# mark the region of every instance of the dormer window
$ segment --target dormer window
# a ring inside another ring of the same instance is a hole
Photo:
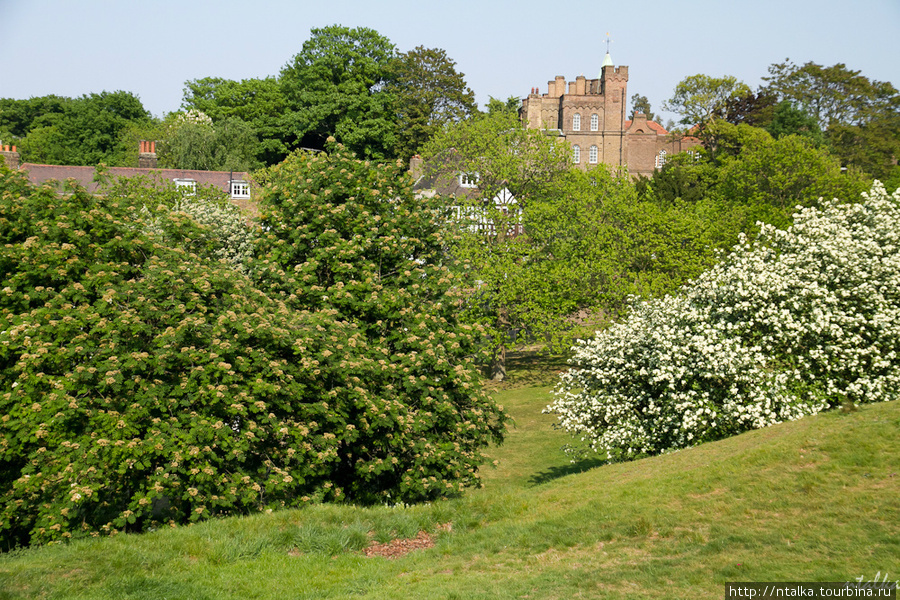
[[[250,186],[248,182],[240,180],[231,181],[230,187],[231,189],[231,199],[250,199]]]
[[[574,113],[572,121],[572,131],[580,131],[581,127],[581,117],[580,113]]]
[[[461,172],[459,175],[459,183],[460,187],[465,188],[473,188],[477,187],[479,179],[479,174],[476,172],[471,173]]]
[[[175,178],[174,181],[177,190],[181,191],[182,195],[187,196],[191,196],[195,195],[196,191],[196,181],[192,179],[185,179]]]

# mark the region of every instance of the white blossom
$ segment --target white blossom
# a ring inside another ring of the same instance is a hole
[[[878,181],[859,203],[824,202],[823,208],[801,208],[794,216],[794,225],[785,232],[764,224],[756,241],[748,242],[744,236],[728,257],[682,289],[680,295],[636,303],[624,320],[573,347],[572,368],[562,376],[547,411],[558,414],[559,425],[611,459],[658,453],[813,414],[845,402],[872,402],[893,399],[900,385],[900,190],[890,197]]]

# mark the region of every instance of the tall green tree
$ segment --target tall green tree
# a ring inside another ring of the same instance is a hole
[[[767,82],[767,89],[780,98],[793,102],[815,117],[834,153],[841,158],[843,165],[853,165],[878,178],[888,177],[900,152],[900,92],[890,83],[867,79],[859,70],[849,69],[842,63],[827,67],[811,62],[799,66],[787,61],[769,66],[769,76],[764,78]]]
[[[367,502],[409,501],[439,497],[477,483],[476,471],[487,443],[502,441],[505,413],[479,388],[477,372],[468,359],[473,351],[472,326],[458,320],[459,284],[447,265],[444,211],[437,198],[416,198],[403,162],[360,161],[342,146],[329,144],[328,152],[299,152],[262,174],[265,233],[258,252],[262,259],[256,276],[261,286],[295,312],[327,315],[343,332],[328,352],[308,356],[301,346],[294,359],[320,374],[320,422],[331,423],[345,430],[333,461],[334,483],[350,498]]]
[[[256,160],[267,165],[276,164],[286,157],[290,149],[295,146],[296,138],[284,124],[288,110],[287,103],[278,80],[273,77],[236,81],[219,78],[207,77],[186,82],[181,106],[186,110],[196,110],[208,115],[215,125],[229,119],[239,119],[250,126],[258,140],[255,150]]]
[[[127,156],[130,149],[126,146],[123,134],[131,127],[151,123],[151,117],[137,97],[128,92],[116,91],[89,94],[77,99],[60,99],[50,96],[39,102],[30,102],[24,106],[15,119],[10,121],[17,131],[27,131],[19,146],[23,161],[44,162],[52,164],[91,165],[103,162],[111,166],[127,166]],[[32,116],[32,120],[26,126],[26,119]]]
[[[635,94],[631,97],[632,111],[629,118],[634,120],[634,115],[637,111],[646,115],[648,120],[655,121],[656,117],[651,109],[651,105],[646,96]]]
[[[715,77],[700,74],[687,77],[677,84],[673,97],[664,102],[663,110],[674,112],[681,115],[681,123],[687,125],[702,125],[715,118],[723,116],[726,107],[728,102],[752,94],[749,86],[732,76]]]
[[[547,198],[570,169],[569,147],[535,130],[525,129],[515,114],[504,111],[480,116],[444,127],[424,148],[422,154],[426,167],[426,177],[438,185],[451,182],[463,173],[471,181],[477,181],[476,193],[468,198],[445,199],[458,206],[461,216],[456,226],[457,236],[450,253],[466,266],[459,271],[464,281],[463,288],[470,292],[462,311],[466,319],[485,327],[486,357],[492,378],[504,379],[506,351],[520,329],[529,328],[533,334],[559,322],[547,312],[556,309],[553,302],[535,302],[536,294],[529,294],[526,283],[539,257],[525,235],[519,235],[523,217],[519,210],[530,211],[531,207]],[[476,228],[470,218],[492,222],[494,229]],[[515,205],[498,205],[495,199],[506,198],[510,192],[516,199]]]
[[[777,139],[786,135],[799,135],[809,138],[817,147],[824,142],[824,136],[817,120],[811,115],[788,100],[784,100],[776,106],[771,122],[767,125],[766,129],[773,137]]]
[[[219,171],[251,171],[263,165],[256,159],[256,149],[258,142],[253,127],[239,118],[230,116],[222,119],[216,123],[202,112],[192,110],[170,114],[163,125],[160,142],[157,148],[160,166],[171,168]]]
[[[820,199],[845,198],[859,198],[871,183],[856,170],[842,171],[839,160],[824,149],[818,148],[808,138],[797,135],[789,135],[776,140],[768,136],[757,139],[745,146],[737,157],[730,159],[721,167],[717,192],[724,199],[747,208],[743,230],[750,231],[760,221],[784,227],[790,224],[790,218],[797,206],[820,206]]]
[[[520,99],[516,96],[509,96],[505,101],[489,96],[485,112],[489,115],[494,115],[498,113],[509,113],[514,115],[518,115],[518,111],[522,104]]]
[[[336,25],[312,30],[310,39],[304,43],[302,49],[281,71],[280,81],[289,111],[283,123],[299,148],[324,149],[327,138],[333,136],[360,156],[368,158],[388,158],[394,155],[397,144],[397,127],[393,110],[395,98],[386,89],[397,50],[388,38],[367,27],[351,28]]]
[[[477,111],[474,93],[467,85],[463,74],[457,71],[455,62],[449,58],[444,50],[419,46],[412,50],[399,54],[394,64],[386,91],[394,96],[398,130],[397,155],[406,161],[445,124],[466,119]]]

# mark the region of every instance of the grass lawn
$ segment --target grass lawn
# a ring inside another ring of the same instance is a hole
[[[314,506],[308,509],[220,520],[194,526],[22,551],[0,557],[0,598],[157,599],[295,599],[316,598],[421,599],[723,598],[726,581],[842,581],[900,576],[900,402],[869,405],[849,414],[836,411],[655,458],[606,466],[596,459],[572,464],[560,450],[568,436],[551,428],[554,417],[540,413],[549,400],[549,388],[539,380],[513,379],[515,385],[493,390],[517,421],[506,444],[489,452],[499,466],[484,470],[485,487],[458,499],[413,507]],[[364,553],[369,543],[414,538],[422,531],[431,533],[435,546],[388,558]]]

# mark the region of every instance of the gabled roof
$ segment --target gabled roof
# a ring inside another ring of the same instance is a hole
[[[196,181],[197,185],[213,187],[230,194],[231,181],[249,181],[249,174],[245,172],[213,171],[116,167],[111,167],[107,169],[109,176],[117,178],[127,178],[145,176],[161,181],[173,181],[177,179],[187,179]],[[19,168],[27,173],[27,177],[32,184],[39,185],[50,180],[62,182],[72,179],[92,193],[96,192],[99,186],[94,180],[96,168],[91,166],[71,166],[24,163]]]
[[[643,121],[647,127],[658,135],[667,135],[668,131],[661,125],[657,122],[644,119]],[[625,131],[629,130],[634,122],[633,120],[626,120],[624,126]],[[634,120],[639,122],[639,119]]]

